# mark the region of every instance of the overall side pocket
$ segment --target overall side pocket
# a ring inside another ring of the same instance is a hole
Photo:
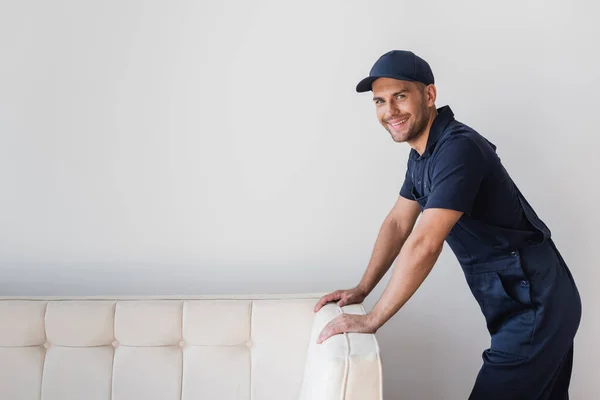
[[[514,354],[523,355],[527,353],[526,347],[531,343],[535,319],[535,308],[532,303],[529,282],[521,266],[518,253],[512,253],[511,256],[493,260],[470,267],[465,271],[466,280],[485,317],[487,328],[492,338],[492,349]]]

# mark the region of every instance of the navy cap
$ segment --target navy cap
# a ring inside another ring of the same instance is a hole
[[[376,79],[384,77],[401,80],[421,82],[427,85],[434,83],[434,76],[430,67],[427,62],[410,51],[398,50],[393,50],[382,55],[373,66],[368,77],[359,82],[356,88],[356,92],[366,92],[372,90],[372,84]]]

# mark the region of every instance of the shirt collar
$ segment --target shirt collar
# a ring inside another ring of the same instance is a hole
[[[445,106],[438,109],[438,114],[435,118],[430,129],[429,135],[426,147],[424,152],[420,157],[416,150],[412,149],[410,154],[413,159],[424,158],[429,157],[432,153],[441,135],[444,131],[450,122],[454,121],[454,116],[453,112],[449,106]]]

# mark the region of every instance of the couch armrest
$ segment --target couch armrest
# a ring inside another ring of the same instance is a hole
[[[352,305],[341,308],[334,304],[326,304],[315,316],[308,350],[301,392],[299,400],[382,400],[382,371],[379,347],[374,334],[347,333],[333,336],[321,344],[316,343],[318,336],[327,323],[342,313],[355,314],[366,314],[363,305]]]

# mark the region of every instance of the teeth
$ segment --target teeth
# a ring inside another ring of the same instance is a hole
[[[407,119],[403,119],[405,120],[402,120],[396,123],[392,123],[391,125],[393,126],[397,126],[405,122],[406,122]]]

